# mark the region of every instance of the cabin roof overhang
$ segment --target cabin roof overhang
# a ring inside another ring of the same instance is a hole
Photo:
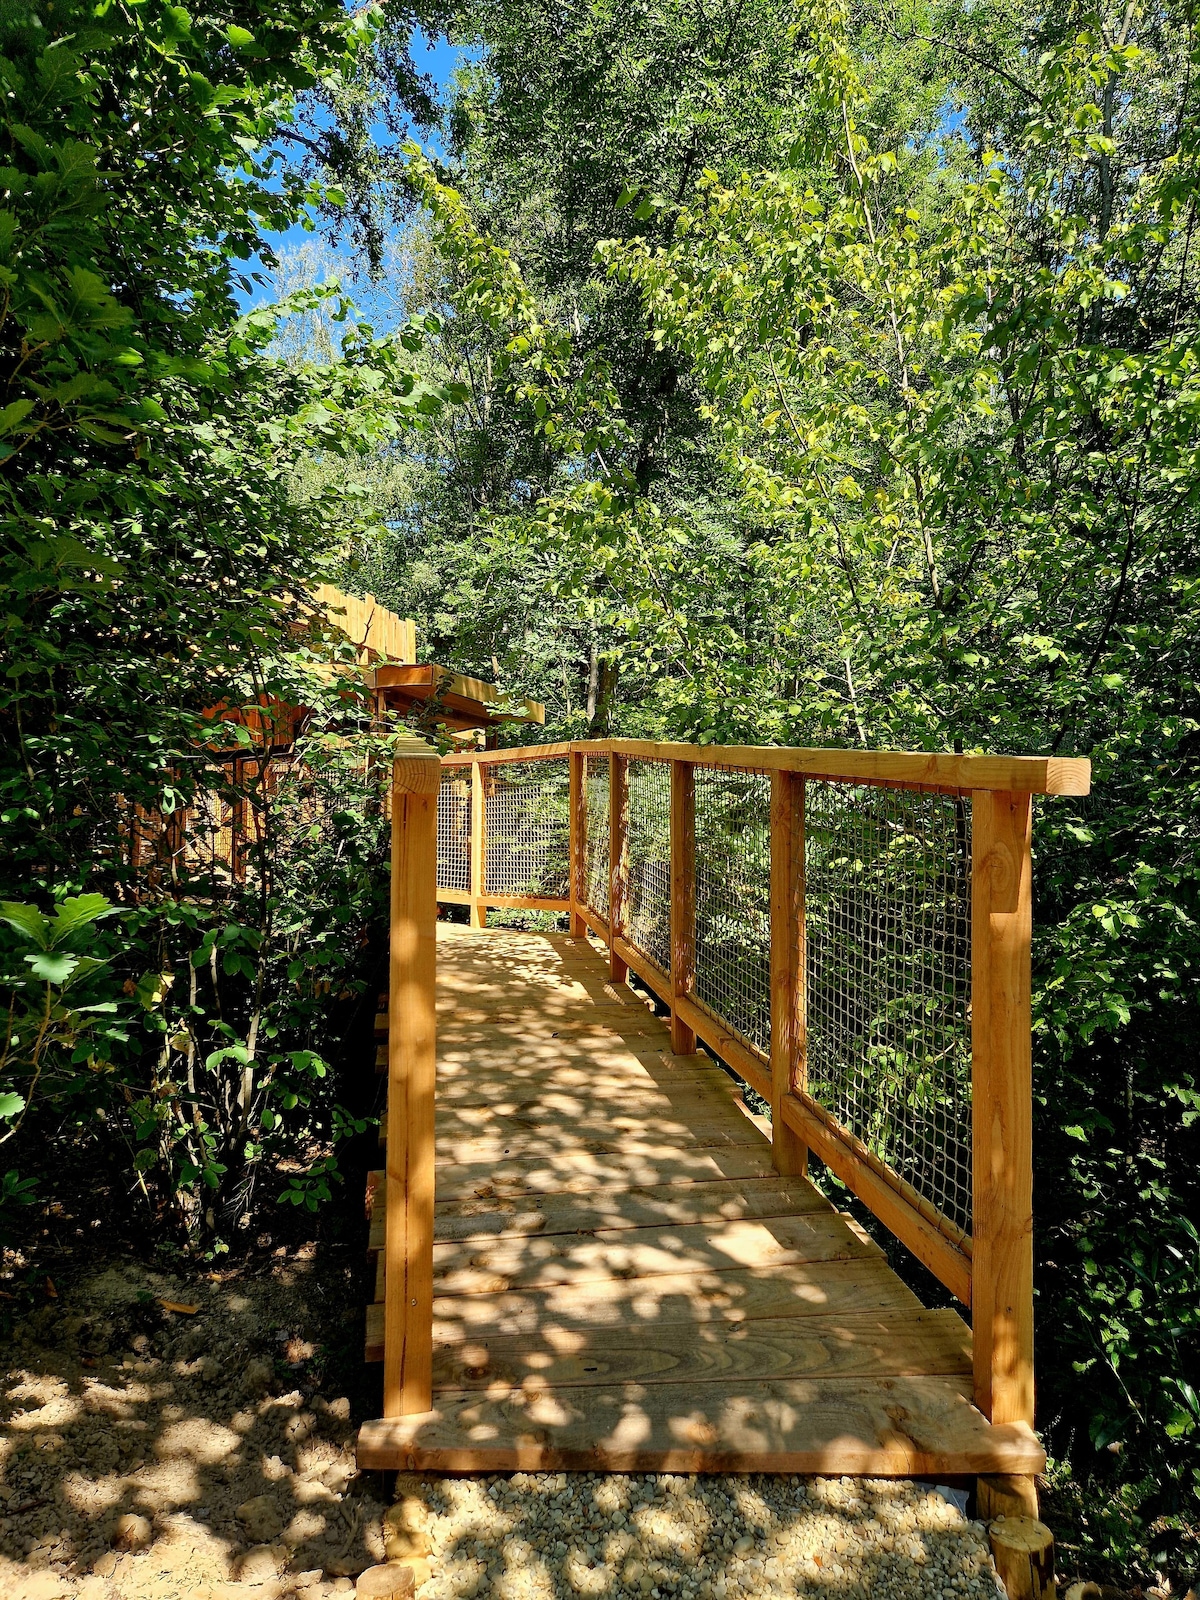
[[[418,708],[452,730],[485,729],[513,723],[545,725],[545,708],[541,704],[508,696],[494,684],[458,673],[435,663],[396,664],[387,662],[369,669],[365,675],[368,685],[388,709],[402,714]]]

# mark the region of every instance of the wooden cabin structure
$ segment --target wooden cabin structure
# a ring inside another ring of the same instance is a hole
[[[294,749],[311,716],[311,707],[264,694],[251,704],[216,703],[202,713],[212,729],[206,762],[210,776],[193,803],[164,818],[133,807],[126,827],[129,865],[135,870],[173,868],[235,882],[244,881],[249,862],[263,841],[262,804],[278,794],[280,785],[300,781],[306,792],[300,806],[309,822],[340,802],[335,785],[314,781],[298,761]],[[418,661],[415,622],[396,616],[369,594],[358,599],[330,585],[319,585],[309,598],[310,622],[343,638],[355,649],[356,671],[330,665],[328,671],[361,678],[362,695],[381,723],[418,714],[423,727],[460,734],[471,729],[485,745],[511,723],[544,724],[545,707],[527,700],[516,701],[489,682],[459,674],[435,663]],[[361,768],[355,798],[361,796]]]
[[[383,1359],[383,1414],[358,1435],[362,1467],[449,1470],[571,1469],[784,1472],[978,1478],[984,1492],[1035,1510],[1033,1478],[1045,1463],[1034,1420],[1030,977],[1032,797],[1088,792],[1090,763],[1075,759],[683,745],[610,740],[438,757],[416,740],[394,765],[390,991],[386,1016],[386,1170],[375,1176],[376,1303],[367,1312],[367,1355]],[[945,1287],[941,1303],[926,1310],[867,1231],[809,1181],[814,1155]],[[570,932],[541,934],[486,928],[488,905],[566,911]],[[469,904],[473,926],[436,924],[437,900]]]

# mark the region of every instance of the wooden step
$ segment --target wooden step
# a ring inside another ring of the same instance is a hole
[[[969,1380],[951,1375],[889,1378],[833,1377],[604,1385],[509,1391],[501,1397],[462,1392],[436,1396],[432,1412],[365,1423],[358,1438],[358,1464],[362,1469],[436,1471],[599,1470],[614,1472],[663,1471],[697,1473],[745,1471],[831,1475],[920,1476],[1033,1473],[1043,1470],[1046,1457],[1031,1430],[1022,1424],[990,1425],[971,1403]]]

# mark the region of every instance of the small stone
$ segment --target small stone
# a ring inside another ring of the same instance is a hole
[[[246,1531],[248,1536],[257,1543],[268,1543],[280,1533],[283,1525],[281,1516],[273,1500],[268,1495],[259,1495],[244,1502],[236,1508],[236,1516]]]
[[[257,1544],[246,1551],[237,1564],[237,1579],[248,1584],[266,1584],[278,1576],[287,1564],[288,1554],[286,1547],[263,1544]]]
[[[240,1386],[243,1394],[254,1397],[263,1394],[271,1387],[274,1376],[273,1367],[268,1363],[259,1359],[255,1359],[248,1362],[244,1368]]]
[[[354,1592],[357,1600],[390,1600],[394,1597],[413,1595],[416,1585],[415,1576],[411,1565],[390,1561],[369,1568],[359,1575]]]
[[[211,1384],[221,1377],[223,1370],[221,1362],[211,1355],[206,1355],[200,1363],[197,1374],[203,1383]]]
[[[139,1551],[146,1549],[152,1541],[153,1531],[150,1520],[144,1516],[129,1512],[119,1515],[114,1525],[112,1544],[116,1550]]]

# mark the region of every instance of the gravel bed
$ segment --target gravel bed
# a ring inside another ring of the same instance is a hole
[[[825,1596],[851,1600],[1002,1600],[982,1523],[972,1522],[930,1486],[906,1481],[783,1477],[521,1473],[511,1476],[429,1479],[425,1487],[434,1574],[419,1592],[421,1600],[575,1600],[581,1596],[658,1600],[729,1600],[741,1596]]]

